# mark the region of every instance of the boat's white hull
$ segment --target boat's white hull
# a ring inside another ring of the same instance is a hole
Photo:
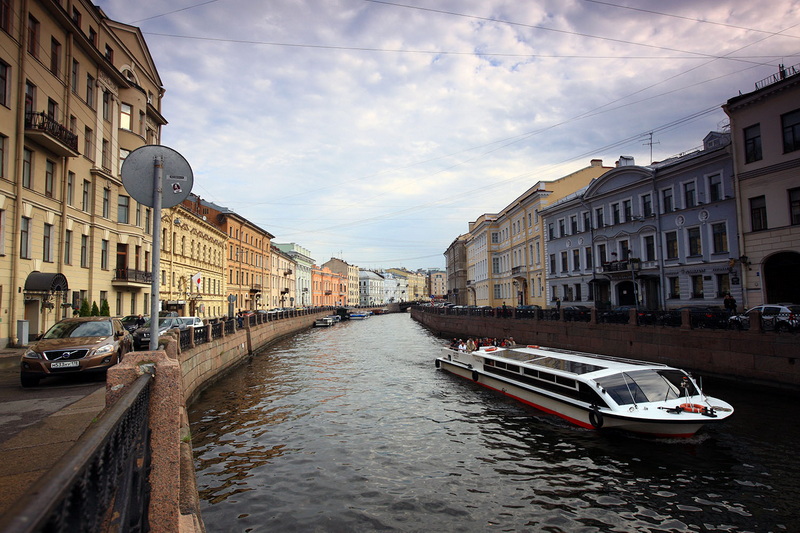
[[[607,409],[599,409],[582,402],[565,398],[521,384],[516,384],[506,379],[483,372],[477,357],[474,365],[468,362],[470,354],[459,354],[455,357],[446,354],[436,360],[436,366],[449,372],[472,381],[548,413],[556,415],[580,427],[591,429],[609,428],[662,437],[690,437],[707,424],[718,422],[718,419],[692,413],[669,414],[663,410],[634,407],[622,412],[612,412]]]

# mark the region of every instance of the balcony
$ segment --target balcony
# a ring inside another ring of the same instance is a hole
[[[514,266],[516,267],[512,267],[512,275],[514,275],[519,274],[524,272],[526,268],[525,266]]]
[[[252,283],[249,289],[250,294],[251,293],[257,293],[261,292],[263,286],[259,283]]]
[[[291,291],[290,290],[289,288],[285,288],[280,291],[280,294],[287,294]]]
[[[152,283],[153,278],[151,272],[137,270],[124,268],[117,268],[112,281],[112,285],[116,287],[127,287],[142,288],[149,287]]]
[[[78,136],[70,131],[64,126],[56,121],[44,112],[37,113],[31,112],[27,112],[25,118],[25,125],[26,137],[39,144],[55,154],[66,157],[76,157],[80,155],[78,151]]]

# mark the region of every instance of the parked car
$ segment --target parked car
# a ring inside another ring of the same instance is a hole
[[[124,327],[127,331],[131,333],[140,326],[138,325],[139,315],[128,315],[120,319]],[[147,316],[143,318],[147,321]]]
[[[670,315],[662,320],[663,325],[680,326],[682,322],[682,312],[687,309],[690,313],[690,320],[692,328],[709,328],[721,329],[727,328],[728,314],[723,308],[708,306],[683,306],[671,310]]]
[[[136,329],[133,333],[133,345],[136,350],[144,350],[149,349],[150,341],[150,319],[141,327]],[[158,320],[158,335],[162,335],[171,329],[176,328],[183,330],[187,328],[186,324],[182,322],[180,317],[160,317]]]
[[[179,320],[184,323],[188,327],[193,327],[191,328],[197,327],[204,326],[202,319],[198,317],[179,317]]]
[[[20,362],[20,380],[23,387],[36,386],[42,378],[55,375],[92,372],[101,373],[123,359],[124,355],[132,350],[132,339],[130,333],[124,328],[120,319],[108,317],[76,317],[62,320],[51,327],[30,346],[23,355]]]
[[[583,305],[570,305],[568,306],[562,306],[564,317],[564,321],[583,321],[587,322],[591,320],[591,308]]]
[[[634,309],[637,310],[637,320],[639,325],[652,325],[656,323],[656,315],[652,311],[637,307],[633,305],[622,305],[601,313],[598,317],[598,322],[613,323],[620,323],[627,324],[630,320],[630,310]]]
[[[729,318],[732,327],[739,329],[747,329],[750,325],[750,313],[757,310],[761,312],[762,326],[764,330],[787,331],[796,331],[800,325],[800,305],[794,304],[764,304],[752,308],[739,315],[734,315]]]

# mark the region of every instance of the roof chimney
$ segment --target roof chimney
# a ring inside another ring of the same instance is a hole
[[[602,159],[592,159],[590,162],[591,167],[601,167],[602,165]]]
[[[617,167],[628,166],[635,166],[634,156],[620,156],[619,160],[615,163]]]

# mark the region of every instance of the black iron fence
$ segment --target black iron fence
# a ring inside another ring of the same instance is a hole
[[[149,531],[148,514],[150,494],[149,478],[150,466],[149,410],[152,375],[145,373],[132,384],[130,390],[122,397],[94,424],[87,431],[52,469],[35,483],[18,504],[12,507],[19,511],[7,513],[0,522],[0,533],[48,532],[61,533],[109,531]]]
[[[727,310],[713,307],[691,306],[686,308],[667,310],[654,310],[623,308],[595,311],[597,324],[629,324],[639,326],[681,327],[688,316],[688,326],[694,329],[730,329],[747,330],[751,328],[751,317],[745,314],[732,313]],[[566,306],[562,309],[554,308],[543,309],[527,308],[494,308],[486,306],[423,306],[415,307],[428,313],[462,316],[475,316],[550,321],[591,321],[592,309],[584,306]],[[762,331],[800,333],[800,316],[792,313],[778,313],[780,314],[759,317]]]

